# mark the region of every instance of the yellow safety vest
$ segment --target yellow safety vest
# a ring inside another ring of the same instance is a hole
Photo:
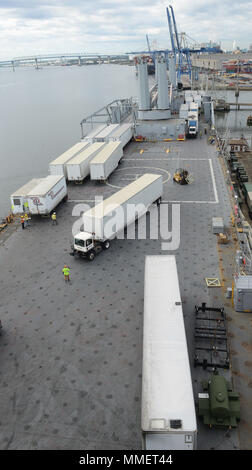
[[[70,269],[68,268],[63,268],[62,272],[63,272],[65,276],[69,275],[70,271]]]

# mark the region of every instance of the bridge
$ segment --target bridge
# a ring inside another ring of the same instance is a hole
[[[124,61],[129,60],[129,54],[107,54],[87,53],[81,52],[79,53],[63,53],[47,54],[30,56],[16,57],[6,60],[0,60],[0,66],[11,66],[15,71],[15,66],[20,65],[34,64],[35,68],[40,68],[40,65],[49,61],[60,61],[62,65],[69,59],[77,59],[79,65],[85,64],[91,61],[98,63],[108,62],[117,60],[120,61]]]

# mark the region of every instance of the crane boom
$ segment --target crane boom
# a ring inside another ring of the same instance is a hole
[[[172,25],[170,14],[168,8],[166,8],[168,23],[170,35],[172,49],[174,56],[175,54],[175,46],[173,38],[173,34]]]
[[[180,51],[180,47],[179,40],[178,36],[176,23],[175,19],[174,10],[173,12],[173,8],[170,4],[170,7],[172,15],[174,30],[176,39],[177,47],[178,51]]]

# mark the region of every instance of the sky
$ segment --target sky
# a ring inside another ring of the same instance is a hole
[[[223,49],[232,50],[234,43],[241,48],[248,48],[252,40],[251,28],[252,8],[252,1],[240,0],[233,2],[229,0],[164,0],[0,0],[0,60],[23,56],[56,53],[84,52],[91,53],[122,53],[147,49],[146,34],[148,34],[150,44],[156,48],[171,48],[166,12],[166,8],[170,3],[174,8],[178,32],[186,32],[190,37],[198,42],[204,42],[213,41],[220,42]]]

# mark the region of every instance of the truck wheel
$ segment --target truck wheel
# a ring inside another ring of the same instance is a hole
[[[102,244],[102,249],[105,250],[109,249],[110,245],[109,241],[107,241]]]
[[[94,252],[90,252],[88,256],[89,261],[93,261],[95,257],[95,253]]]

